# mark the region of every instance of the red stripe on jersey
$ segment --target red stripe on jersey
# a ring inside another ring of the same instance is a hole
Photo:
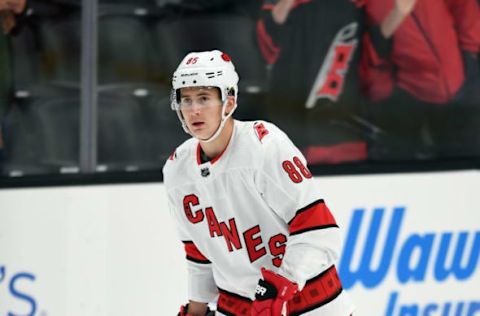
[[[331,227],[338,227],[335,219],[328,208],[325,204],[323,199],[316,201],[305,207],[297,211],[293,219],[289,223],[289,231],[291,235],[299,234],[307,231]]]
[[[201,253],[193,242],[189,241],[183,241],[187,260],[189,260],[198,263],[210,263],[210,261]]]
[[[211,160],[211,164],[213,164],[219,160],[226,150],[228,146],[228,143],[227,145],[220,154],[215,157],[215,158]]]
[[[197,146],[196,156],[197,160],[197,164],[200,165],[202,164],[201,159],[201,147],[199,142]]]

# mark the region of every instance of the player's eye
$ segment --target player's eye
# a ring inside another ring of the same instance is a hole
[[[181,98],[180,103],[181,106],[184,107],[188,107],[192,106],[192,102],[193,102],[191,98]]]

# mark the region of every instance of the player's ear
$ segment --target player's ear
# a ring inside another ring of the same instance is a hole
[[[227,96],[227,100],[226,113],[230,113],[233,109],[235,104],[235,97],[233,96]]]

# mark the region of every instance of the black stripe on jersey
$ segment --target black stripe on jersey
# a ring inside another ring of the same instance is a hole
[[[212,263],[208,260],[199,260],[195,258],[191,257],[187,255],[186,258],[187,260],[200,264],[209,264]]]
[[[229,297],[234,299],[240,301],[239,304],[247,304],[243,306],[247,309],[244,310],[249,313],[251,306],[252,300],[246,297],[244,297],[235,293],[230,292],[217,287],[220,293],[219,301],[217,303],[217,311],[218,311],[227,316],[239,316],[236,314],[231,312],[224,309],[221,305],[223,305],[223,302],[221,302],[222,298],[220,297]],[[250,313],[247,314],[250,315]]]
[[[220,292],[224,292],[226,294],[230,296],[232,296],[241,300],[243,300],[249,303],[250,303],[253,301],[247,297],[242,296],[238,294],[227,291],[219,287],[217,287]]]
[[[302,208],[297,211],[296,212],[292,219],[288,222],[288,225],[291,225],[292,221],[294,220],[297,215],[309,209],[315,205],[317,204],[324,203],[324,199],[319,199]]]
[[[332,227],[339,228],[339,227],[336,223],[335,225],[331,224],[333,225],[326,225],[310,227],[307,229],[300,230],[293,233],[290,233],[290,236],[298,235],[299,234],[310,231],[315,230],[319,230],[329,228],[334,228]]]

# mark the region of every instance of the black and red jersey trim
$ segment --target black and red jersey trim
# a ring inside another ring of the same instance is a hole
[[[291,224],[294,220],[296,216],[308,210],[314,206],[320,203],[325,203],[324,200],[325,199],[319,199],[315,201],[300,209],[296,212],[294,217],[288,222],[288,225],[292,225]]]
[[[292,300],[288,302],[288,315],[293,316],[297,316],[318,308],[329,303],[338,297],[342,293],[343,289],[342,285],[337,272],[336,267],[333,265],[315,277],[307,281],[303,290],[295,295]]]
[[[251,316],[251,311],[250,313],[251,308],[252,300],[237,294],[218,288],[219,292],[219,297],[217,303],[217,310],[223,314],[227,316]]]
[[[297,316],[318,308],[329,303],[339,296],[344,291],[336,269],[334,265],[306,282],[305,286],[302,291],[298,293],[287,303],[288,315],[293,316]],[[219,298],[217,304],[217,310],[222,313],[228,316],[250,316],[252,300],[234,293],[229,292],[219,288]]]
[[[329,228],[338,228],[338,225],[336,224],[331,224],[329,225],[314,226],[307,228],[306,228],[302,230],[298,230],[294,232],[290,233],[290,236],[296,235],[310,231],[317,230],[319,230]]]
[[[200,165],[203,163],[201,158],[201,154],[202,150],[200,144],[201,143],[198,143],[196,151],[196,156],[197,164]],[[213,164],[217,162],[222,156],[225,152],[228,147],[228,143],[227,146],[215,157],[211,160],[210,161],[211,164]]]
[[[326,205],[323,199],[320,199],[300,209],[296,212],[294,217],[288,222],[290,235],[294,235],[302,233],[309,231],[322,229],[334,227],[338,227],[335,219]]]
[[[211,263],[198,249],[195,244],[191,241],[182,241],[184,244],[184,246],[186,254],[186,259],[190,261],[202,264],[209,264]]]

